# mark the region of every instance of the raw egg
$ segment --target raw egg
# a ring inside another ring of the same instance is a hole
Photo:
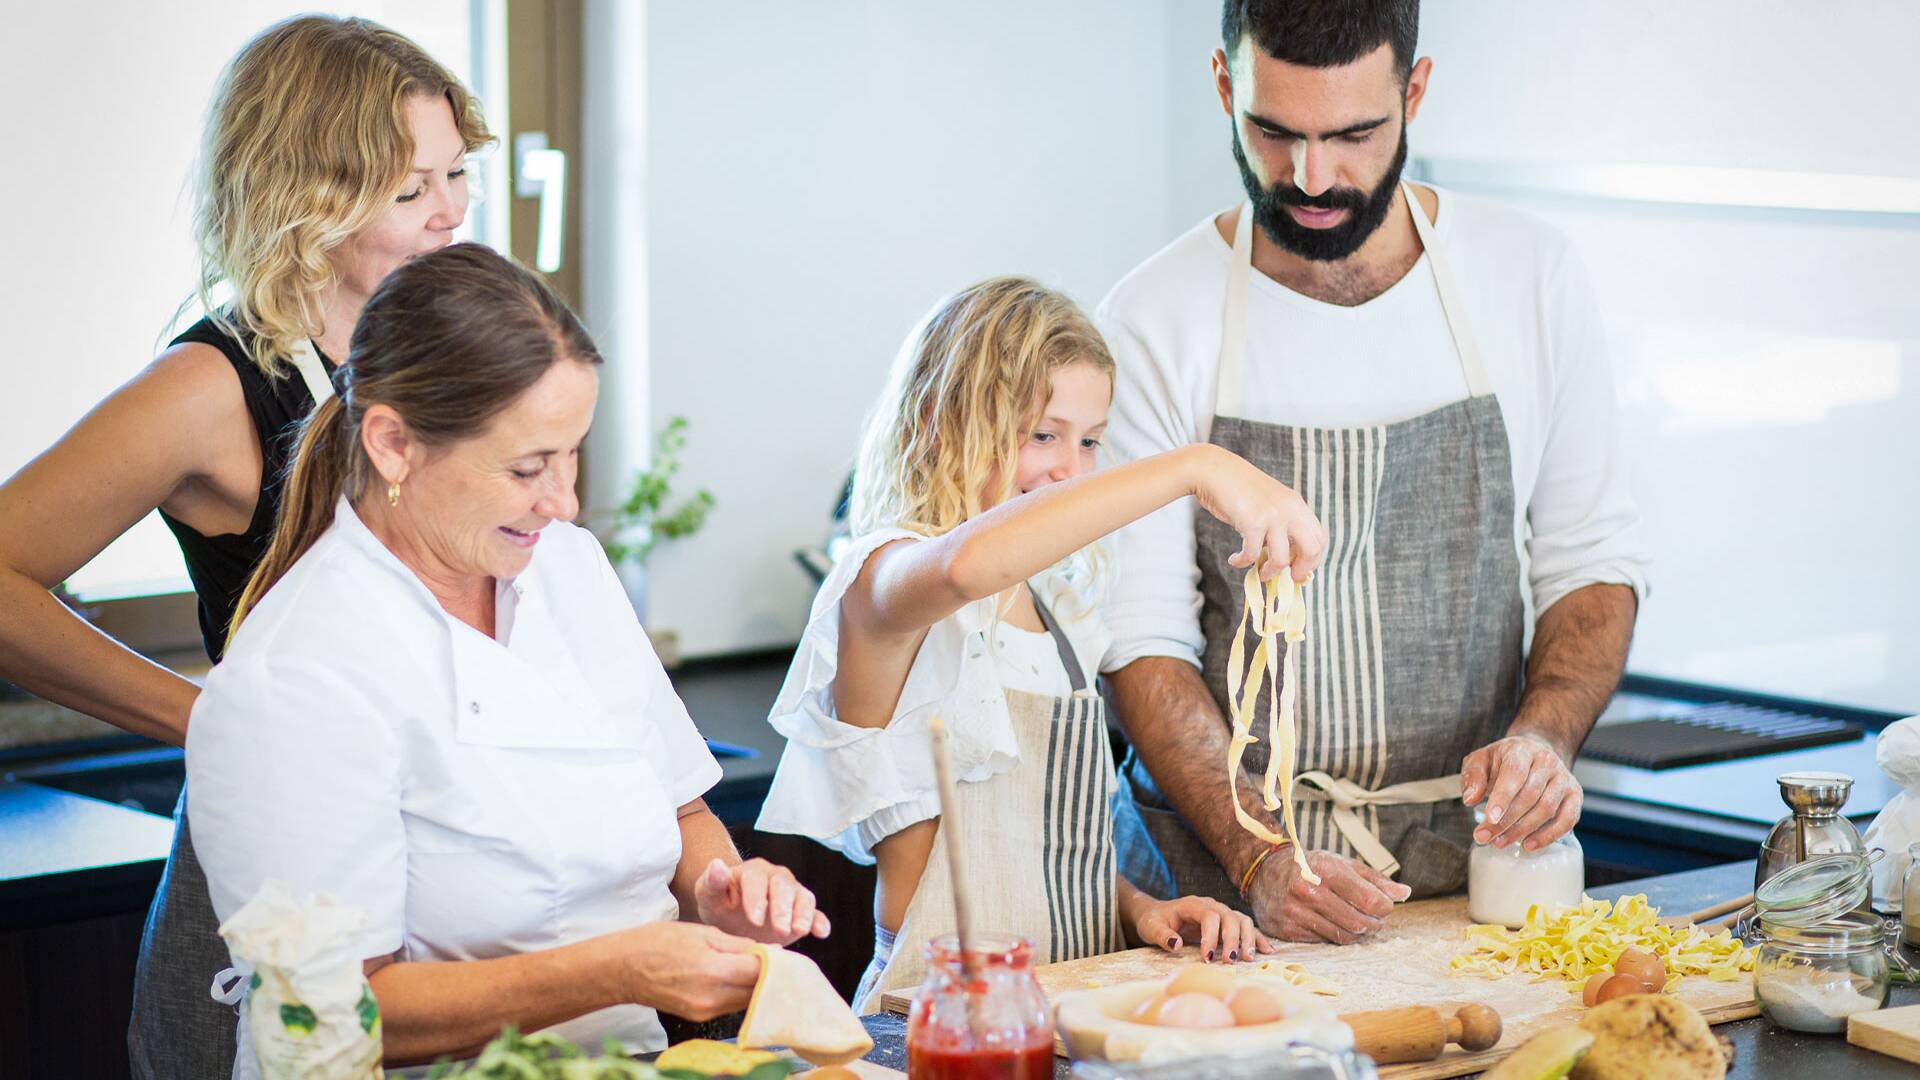
[[[1221,1000],[1203,993],[1180,993],[1168,997],[1158,1013],[1158,1025],[1166,1027],[1189,1028],[1222,1028],[1235,1026],[1235,1015]]]
[[[1660,957],[1648,950],[1637,948],[1627,948],[1620,954],[1614,963],[1615,972],[1633,977],[1639,981],[1646,993],[1657,993],[1664,990],[1667,977],[1667,971]]]
[[[1269,992],[1259,986],[1243,985],[1230,990],[1224,1001],[1233,1016],[1236,1026],[1245,1026],[1275,1022],[1286,1018],[1290,1011]]]
[[[1182,994],[1204,994],[1217,1000],[1225,998],[1237,985],[1237,980],[1229,969],[1219,966],[1195,963],[1182,967],[1169,980],[1164,992],[1169,997]]]

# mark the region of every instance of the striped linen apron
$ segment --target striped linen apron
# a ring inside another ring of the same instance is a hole
[[[1246,458],[1301,494],[1330,532],[1329,551],[1308,590],[1309,623],[1298,662],[1298,838],[1308,848],[1356,856],[1411,887],[1415,898],[1463,889],[1473,818],[1459,800],[1464,756],[1503,736],[1516,713],[1522,684],[1524,616],[1510,451],[1504,422],[1442,250],[1410,186],[1402,188],[1454,341],[1469,397],[1411,419],[1361,428],[1312,428],[1260,422],[1239,415],[1252,243],[1252,207],[1240,210],[1227,291],[1212,442]],[[1242,545],[1237,533],[1205,514],[1196,514],[1204,677],[1225,715],[1226,664],[1242,598],[1240,576],[1225,561]],[[1234,881],[1163,797],[1137,759],[1129,761],[1126,784],[1178,892],[1208,895],[1244,909]],[[1130,879],[1150,873],[1153,853],[1131,844],[1121,855]],[[1244,767],[1257,778],[1269,761],[1265,738],[1248,747]]]
[[[1124,947],[1116,890],[1116,860],[1111,805],[1116,775],[1102,697],[1093,691],[1064,631],[1037,594],[1033,603],[1058,652],[1073,691],[1068,697],[1056,697],[1014,690],[1005,693],[1020,756],[1013,769],[983,781],[957,784],[956,799],[967,834],[958,840],[965,845],[971,918],[981,933],[1014,934],[1032,940],[1035,965],[1106,953]],[[884,993],[917,988],[925,974],[925,944],[956,929],[945,833],[935,843],[898,933],[877,926],[875,952],[853,1001],[863,1015],[879,1011]]]

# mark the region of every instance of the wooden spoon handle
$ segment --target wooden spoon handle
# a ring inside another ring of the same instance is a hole
[[[1749,893],[1683,916],[1685,922],[1699,924],[1741,909],[1754,901],[1754,893]]]

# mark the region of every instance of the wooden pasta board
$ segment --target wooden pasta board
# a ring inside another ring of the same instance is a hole
[[[1851,1044],[1905,1061],[1920,1063],[1920,1005],[1911,1005],[1896,1008],[1857,1013],[1848,1018],[1847,1041]]]
[[[1428,1080],[1472,1074],[1488,1069],[1538,1032],[1578,1021],[1585,1009],[1563,980],[1537,981],[1530,974],[1491,979],[1451,970],[1449,961],[1467,948],[1465,896],[1400,904],[1381,931],[1355,945],[1285,944],[1277,955],[1332,983],[1341,993],[1324,999],[1342,1014],[1424,1004],[1446,1008],[1479,1001],[1500,1012],[1504,1027],[1501,1043],[1489,1050],[1472,1054],[1455,1047],[1432,1062],[1381,1067],[1380,1076],[1400,1080]],[[1050,999],[1072,991],[1164,976],[1197,958],[1192,947],[1179,954],[1143,948],[1039,967],[1036,976]],[[1715,1025],[1758,1015],[1750,976],[1720,983],[1698,975],[1681,981],[1674,994],[1698,1009]],[[905,1014],[912,992],[885,995],[884,1008]]]

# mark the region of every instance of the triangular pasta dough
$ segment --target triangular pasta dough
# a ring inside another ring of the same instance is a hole
[[[841,1065],[862,1057],[874,1046],[871,1038],[848,1004],[843,1000],[811,959],[777,946],[755,944],[754,950],[761,960],[761,971],[737,1038],[738,1045],[750,1047],[788,1047],[802,1059],[819,1066]]]

